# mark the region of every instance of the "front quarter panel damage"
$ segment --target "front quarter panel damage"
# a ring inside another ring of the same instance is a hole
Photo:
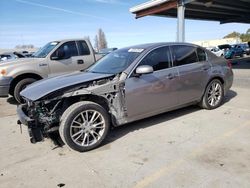
[[[98,96],[104,98],[108,104],[109,110],[110,115],[111,113],[112,121],[113,125],[116,126],[126,123],[127,123],[127,110],[125,104],[125,82],[123,81],[119,81],[117,77],[113,79],[114,80],[108,81],[104,84],[100,85],[97,83],[93,83],[93,85],[86,88],[75,91],[72,94],[72,96],[80,96],[87,95]]]
[[[105,107],[110,114],[113,126],[118,126],[127,123],[127,110],[125,104],[125,82],[120,80],[118,76],[116,78],[112,77],[108,79],[104,79],[90,82],[86,85],[86,83],[82,86],[77,86],[68,90],[57,92],[58,96],[54,93],[38,101],[27,101],[25,113],[33,121],[27,124],[29,130],[32,143],[35,143],[43,140],[43,137],[48,137],[52,139],[56,145],[61,145],[62,142],[58,133],[58,128],[60,124],[60,119],[64,111],[73,103],[79,101],[85,100],[89,100],[94,102],[98,98],[101,103],[100,105],[105,103]]]

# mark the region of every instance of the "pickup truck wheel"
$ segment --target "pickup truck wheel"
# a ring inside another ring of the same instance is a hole
[[[201,101],[200,100],[199,106],[205,109],[207,109],[209,110],[217,108],[222,103],[224,96],[223,84],[222,84],[220,80],[216,79],[214,79],[207,85],[206,89]]]
[[[24,101],[20,95],[20,92],[24,89],[30,84],[38,80],[34,79],[35,78],[26,78],[21,80],[16,84],[16,85],[14,89],[14,97],[16,101],[20,103],[24,103]]]
[[[103,141],[106,137],[108,133],[110,125],[110,120],[109,116],[107,112],[103,107],[98,104],[88,101],[81,101],[83,102],[78,102],[72,105],[67,109],[66,109],[61,118],[59,129],[60,135],[65,144],[66,144],[72,149],[81,152],[87,151],[95,148],[99,146]]]

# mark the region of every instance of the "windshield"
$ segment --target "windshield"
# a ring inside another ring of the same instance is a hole
[[[32,57],[41,58],[43,58],[47,56],[59,43],[60,42],[51,42],[45,45],[45,46],[41,48],[36,52],[32,55]]]
[[[133,49],[127,48],[125,49],[121,49],[113,52],[109,54],[101,59],[87,70],[89,72],[97,73],[110,74],[115,74],[123,72],[141,53],[144,50],[142,49]]]

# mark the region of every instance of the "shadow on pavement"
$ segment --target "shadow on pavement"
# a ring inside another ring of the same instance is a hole
[[[232,99],[237,96],[237,92],[233,91],[234,90],[229,90],[225,97],[222,105],[226,104],[227,103]]]
[[[117,127],[110,131],[109,135],[108,136],[103,145],[109,144],[110,143],[122,137],[131,132],[137,131],[138,130],[147,128],[155,125],[161,123],[166,122],[179,117],[201,110],[200,109],[198,106],[190,106],[185,108],[173,111],[172,111],[158,115],[134,122],[118,127]]]
[[[15,97],[9,97],[8,99],[7,97],[7,102],[12,105],[18,105],[19,103],[13,98]]]
[[[168,112],[158,115],[141,120],[131,123],[127,124],[123,126],[117,127],[110,131],[110,132],[105,142],[101,147],[104,147],[105,145],[110,143],[122,137],[131,132],[150,127],[160,123],[166,122],[176,118],[178,118],[184,115],[190,114],[197,111],[202,110],[198,106],[194,105],[192,106],[191,106],[176,110]],[[236,91],[230,90],[225,97],[222,105],[223,105],[228,102],[233,98],[237,96],[237,95]]]

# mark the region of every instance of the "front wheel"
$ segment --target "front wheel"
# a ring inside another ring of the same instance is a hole
[[[210,110],[213,109],[217,108],[222,103],[224,96],[224,91],[223,86],[220,80],[216,79],[213,79],[207,86],[205,92],[199,105],[203,108]]]
[[[62,115],[59,130],[60,135],[65,144],[66,144],[72,149],[81,152],[87,151],[95,148],[99,146],[103,141],[106,137],[108,133],[110,125],[110,119],[108,114],[106,110],[101,106],[99,104],[88,101],[81,101],[83,102],[78,102],[70,106]]]

